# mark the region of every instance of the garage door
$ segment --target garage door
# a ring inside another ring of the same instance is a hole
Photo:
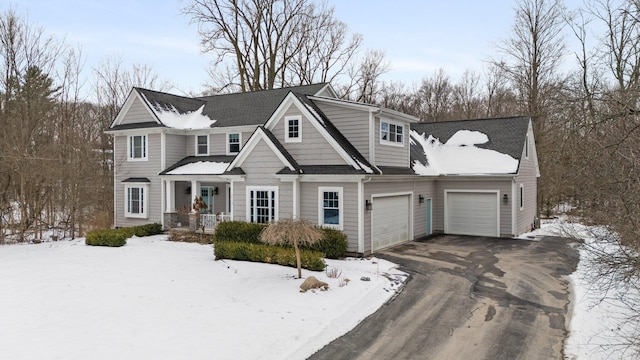
[[[401,196],[375,197],[372,202],[373,203],[372,218],[372,251],[374,251],[398,244],[410,240],[410,199],[409,195],[403,195]]]
[[[446,198],[447,206],[445,222],[445,233],[467,235],[492,236],[499,236],[498,221],[499,217],[498,210],[498,193],[450,192],[446,192]]]

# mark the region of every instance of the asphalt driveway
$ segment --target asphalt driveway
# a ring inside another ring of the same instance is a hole
[[[411,275],[403,291],[395,299],[367,318],[349,333],[329,344],[310,358],[315,359],[562,359],[570,311],[570,285],[566,276],[575,270],[579,257],[577,250],[570,240],[556,237],[545,237],[538,241],[503,239],[445,235],[421,242],[411,242],[375,255],[399,264],[401,269]]]

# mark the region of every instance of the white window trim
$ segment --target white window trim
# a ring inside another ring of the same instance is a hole
[[[127,161],[148,161],[148,139],[149,141],[147,134],[142,134],[138,135],[128,135],[127,138]],[[133,150],[131,144],[133,140],[134,137],[142,137],[144,145],[143,146],[143,157],[139,158],[136,158],[132,156],[132,152]]]
[[[279,220],[279,186],[247,186],[245,196],[246,194],[246,222],[253,222],[251,218],[251,205],[252,207],[250,193],[252,191],[265,191],[274,192],[274,200],[275,198],[274,205],[273,213],[274,222]]]
[[[380,119],[379,126],[378,125],[379,135],[379,140],[380,144],[385,145],[399,147],[404,147],[405,140],[407,135],[405,127],[403,123],[388,120],[384,119]],[[382,139],[382,123],[386,123],[390,125],[392,124],[396,126],[397,127],[402,127],[402,138],[403,142],[396,142]]]
[[[524,186],[525,185],[521,184],[519,186],[519,200],[518,198],[519,204],[519,209],[522,210],[524,209],[524,204],[525,202],[524,195],[525,197]]]
[[[208,134],[198,134],[194,136],[195,147],[194,154],[195,152],[195,156],[208,156],[210,153],[210,135]],[[198,137],[200,137],[201,136],[206,136],[207,141],[206,146],[207,144],[207,149],[205,154],[202,154],[198,153],[199,148],[198,143]]]
[[[226,133],[226,155],[235,155],[239,153],[239,152],[242,148],[242,133],[240,132],[228,132],[230,133]],[[229,136],[233,134],[238,134],[239,144],[239,148],[238,152],[232,152],[230,151],[230,147]]]
[[[298,115],[294,115],[296,116],[285,116],[284,121],[285,142],[288,143],[302,142],[302,116]],[[291,120],[298,120],[298,137],[292,138],[289,137],[289,121]]]
[[[318,187],[318,224],[323,227],[331,228],[339,230],[343,230],[344,226],[344,206],[343,187]],[[338,205],[339,213],[339,224],[325,224],[323,216],[324,212],[323,213],[324,208],[323,204],[324,198],[323,196],[324,192],[337,192],[339,201]]]
[[[124,187],[124,211],[125,217],[130,218],[148,218],[149,183],[126,183]],[[143,188],[142,201],[142,213],[130,213],[128,209],[129,209],[129,191],[128,190],[132,188]]]

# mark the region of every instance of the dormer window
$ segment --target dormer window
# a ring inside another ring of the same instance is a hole
[[[196,155],[199,156],[205,156],[209,154],[209,136],[207,135],[196,135]]]
[[[399,146],[404,146],[404,127],[403,125],[390,122],[386,121],[380,121],[380,142],[383,144]]]
[[[301,131],[302,131],[301,126],[301,116],[286,116],[285,119],[285,142],[302,142]]]

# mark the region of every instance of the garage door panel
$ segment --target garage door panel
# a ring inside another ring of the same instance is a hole
[[[498,236],[498,221],[499,217],[498,212],[498,194],[493,192],[476,193],[472,192],[447,192],[447,200],[446,227],[445,232],[453,234],[491,236]]]
[[[401,243],[409,240],[410,213],[409,209],[410,201],[409,195],[401,196],[377,197],[373,199],[372,222],[372,250],[374,251]]]

